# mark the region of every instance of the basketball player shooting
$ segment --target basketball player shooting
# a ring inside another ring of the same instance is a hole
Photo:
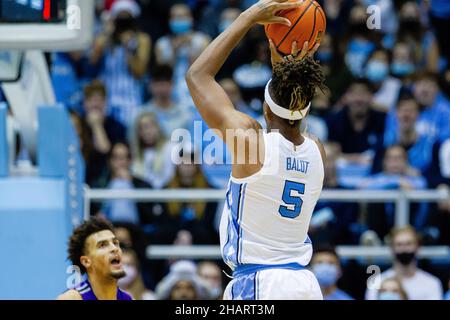
[[[199,112],[210,128],[214,128],[223,138],[233,157],[233,165],[220,226],[220,240],[223,259],[233,271],[233,279],[225,289],[224,299],[264,300],[269,299],[322,299],[320,288],[312,272],[305,269],[312,256],[312,245],[307,233],[312,213],[323,187],[324,170],[323,163],[325,155],[323,146],[316,140],[301,134],[300,124],[307,114],[316,89],[323,88],[324,76],[319,65],[312,57],[320,44],[316,44],[309,52],[309,43],[304,43],[300,54],[297,49],[297,43],[293,42],[291,55],[284,57],[278,53],[273,41],[270,41],[274,77],[266,85],[263,110],[268,132],[263,132],[262,127],[256,120],[236,110],[225,92],[215,80],[215,76],[231,52],[254,24],[278,24],[291,25],[290,20],[276,15],[279,11],[295,8],[302,5],[303,1],[261,0],[241,14],[232,25],[212,42],[190,68],[186,76],[189,89]],[[239,148],[236,142],[244,141],[245,148]],[[255,150],[260,156],[253,162]]]
[[[82,274],[87,274],[87,280],[78,285],[76,288],[69,290],[59,296],[57,300],[133,300],[130,295],[118,288],[117,280],[125,276],[125,272],[121,264],[122,252],[118,240],[113,232],[113,227],[108,221],[93,217],[75,229],[69,241],[69,258],[75,266],[79,267]]]

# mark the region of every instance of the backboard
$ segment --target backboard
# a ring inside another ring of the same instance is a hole
[[[4,49],[9,50],[14,49],[25,50],[27,49],[49,51],[68,51],[84,49],[89,46],[93,38],[94,10],[95,1],[91,0],[2,0],[0,3],[0,49]]]

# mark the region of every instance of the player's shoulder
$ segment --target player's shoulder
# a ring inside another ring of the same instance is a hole
[[[65,292],[57,297],[57,300],[82,300],[82,296],[81,295],[77,290],[73,289],[72,289]]]
[[[325,149],[322,143],[318,137],[312,134],[308,133],[303,133],[302,135],[306,138],[308,138],[312,140],[317,146],[319,150],[323,160],[324,162],[326,158],[326,154]]]

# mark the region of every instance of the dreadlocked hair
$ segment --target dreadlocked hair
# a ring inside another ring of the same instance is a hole
[[[300,60],[289,61],[285,60],[274,65],[272,80],[270,86],[270,94],[272,98],[279,105],[289,110],[293,113],[304,109],[313,98],[317,88],[323,91],[327,88],[324,83],[325,76],[319,62],[308,56]],[[299,121],[287,120],[292,127]]]

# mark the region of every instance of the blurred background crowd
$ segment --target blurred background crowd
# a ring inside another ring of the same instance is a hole
[[[325,189],[380,190],[448,189],[450,180],[450,46],[448,38],[450,27],[450,1],[442,0],[318,0],[326,13],[328,26],[316,56],[326,70],[328,91],[316,93],[305,128],[324,142],[327,154]],[[82,153],[86,163],[86,182],[90,187],[111,189],[226,188],[231,168],[226,164],[186,164],[175,165],[171,159],[172,147],[171,134],[176,129],[183,128],[193,132],[195,124],[201,123],[201,130],[208,129],[196,110],[183,77],[190,65],[214,37],[224,30],[256,0],[96,0],[95,41],[87,51],[47,54],[57,100],[67,106],[80,139]],[[450,245],[450,200],[439,203],[416,202],[411,205],[411,228],[394,231],[394,203],[366,204],[320,201],[313,216],[310,233],[316,249],[311,265],[328,299],[427,299],[442,299],[449,286],[448,266],[440,268],[414,258],[419,245]],[[93,204],[91,214],[105,216],[115,223],[123,245],[127,276],[120,283],[138,299],[219,299],[227,279],[221,270],[225,268],[220,261],[148,261],[144,255],[147,244],[218,244],[218,226],[222,204],[214,202],[174,203],[136,203],[126,199]],[[271,76],[270,54],[263,28],[255,25],[233,52],[218,75],[218,79],[237,109],[261,120],[264,87]],[[380,290],[374,293],[366,290],[367,273],[359,261],[340,261],[334,245],[390,245],[395,257],[392,268],[385,272]],[[377,5],[381,20],[378,29],[369,29],[367,7]],[[183,149],[183,156],[194,157],[202,153],[204,146],[194,141]],[[17,161],[28,156],[18,147]]]

